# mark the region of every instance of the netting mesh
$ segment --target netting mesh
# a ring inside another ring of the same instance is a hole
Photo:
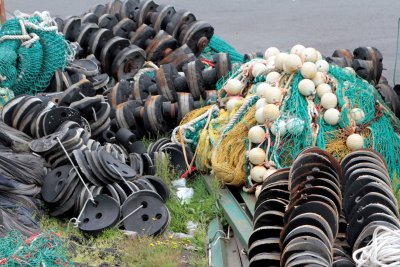
[[[211,39],[208,45],[202,52],[200,56],[200,57],[212,60],[212,55],[219,52],[228,53],[230,57],[230,60],[234,63],[243,63],[244,59],[244,55],[238,52],[230,45],[218,36],[214,35]]]
[[[56,70],[64,68],[71,57],[71,51],[70,44],[66,42],[63,36],[57,32],[57,27],[54,22],[47,13],[40,13],[36,12],[33,16],[22,14],[6,21],[0,30],[0,87],[11,89],[16,95],[21,94],[33,94],[44,91],[47,87]]]
[[[0,265],[5,266],[72,266],[68,260],[66,254],[66,249],[63,245],[61,239],[54,233],[43,233],[32,236],[28,238],[24,237],[19,231],[11,231],[8,235],[0,239]]]
[[[305,148],[312,146],[316,146],[326,150],[340,161],[350,151],[346,142],[348,136],[354,133],[360,134],[364,140],[363,147],[374,149],[384,156],[388,164],[388,168],[392,177],[400,172],[400,141],[398,133],[400,129],[400,122],[390,110],[385,105],[376,89],[368,83],[345,69],[331,65],[328,74],[328,81],[335,89],[341,116],[337,125],[329,125],[324,118],[324,110],[320,105],[320,100],[317,95],[306,97],[299,92],[298,85],[303,78],[300,73],[292,75],[284,74],[279,81],[279,86],[284,95],[282,102],[277,104],[280,111],[279,118],[274,122],[277,126],[280,120],[287,122],[291,120],[300,124],[294,126],[301,130],[294,131],[283,131],[282,134],[272,133],[272,124],[260,125],[268,132],[265,141],[259,146],[265,150],[267,157],[266,164],[279,168],[288,167],[292,164],[294,158]],[[250,128],[256,124],[254,103],[257,99],[254,95],[259,84],[265,80],[259,77],[249,79],[246,75],[252,63],[251,61],[235,69],[228,78],[220,80],[217,84],[218,93],[220,102],[229,97],[222,89],[228,79],[236,78],[246,80],[245,101],[239,109],[235,109],[230,113],[222,109],[206,129],[202,129],[207,118],[203,118],[196,123],[201,127],[195,127],[191,130],[184,133],[186,139],[191,140],[193,149],[201,152],[200,158],[195,162],[200,169],[212,169],[216,177],[227,184],[252,186],[249,177],[251,166],[245,152],[250,149],[247,133]],[[356,122],[353,116],[354,109],[361,109],[364,113],[362,122]]]

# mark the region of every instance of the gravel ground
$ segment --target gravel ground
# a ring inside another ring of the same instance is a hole
[[[205,20],[213,25],[216,33],[243,53],[254,51],[263,51],[270,46],[275,46],[281,49],[289,49],[293,44],[299,43],[317,48],[325,55],[330,55],[336,48],[348,48],[352,50],[359,46],[374,46],[381,50],[384,57],[384,75],[392,82],[396,40],[397,20],[400,15],[400,0],[394,0],[325,0],[321,1],[309,0],[282,0],[278,1],[266,0],[196,0],[154,0],[158,3],[167,3],[172,5],[177,9],[186,9],[192,11],[198,19]],[[49,10],[53,16],[63,17],[81,14],[95,4],[106,2],[105,0],[5,0],[7,14],[12,14],[14,10],[20,10],[27,13],[35,11]],[[399,76],[400,68],[397,74]]]

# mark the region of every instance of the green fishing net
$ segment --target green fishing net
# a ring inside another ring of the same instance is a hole
[[[73,58],[73,54],[70,43],[66,42],[62,34],[57,33],[57,27],[55,23],[46,12],[41,13],[37,12],[30,16],[21,14],[11,19],[7,20],[0,30],[0,87],[12,90],[16,95],[23,94],[33,94],[44,91],[48,86],[52,77],[57,69],[64,69],[69,59]]]
[[[0,265],[13,267],[22,266],[72,266],[67,258],[67,251],[60,238],[56,233],[42,233],[34,235],[28,238],[24,237],[19,231],[10,231],[8,235],[0,239]]]

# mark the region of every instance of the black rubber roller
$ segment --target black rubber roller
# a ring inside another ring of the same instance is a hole
[[[134,143],[136,140],[136,136],[128,129],[124,128],[120,128],[117,132],[116,134],[116,138],[117,142],[124,146],[125,148],[129,149],[130,145]]]

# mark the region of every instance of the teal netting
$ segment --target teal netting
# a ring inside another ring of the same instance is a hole
[[[60,238],[54,233],[43,233],[32,236],[28,238],[24,237],[19,231],[12,231],[6,236],[0,239],[0,265],[13,267],[22,266],[72,266],[66,256],[67,252]]]
[[[201,57],[212,60],[211,59],[213,54],[221,52],[229,54],[231,62],[236,63],[243,63],[244,59],[244,55],[238,52],[229,44],[217,35],[214,35],[211,39],[207,47],[205,48],[200,56]]]
[[[56,70],[64,68],[73,54],[69,43],[66,42],[63,36],[57,32],[57,26],[47,13],[40,13],[36,12],[33,16],[29,16],[22,14],[7,21],[0,30],[0,88],[10,88],[16,95],[21,94],[33,94],[44,91],[47,87]]]

